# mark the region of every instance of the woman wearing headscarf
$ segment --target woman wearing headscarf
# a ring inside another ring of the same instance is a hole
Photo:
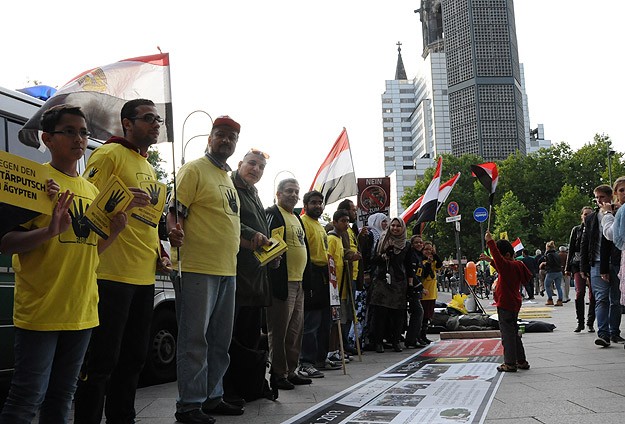
[[[372,261],[372,289],[370,301],[370,307],[373,313],[372,320],[373,341],[378,353],[384,352],[383,340],[387,334],[386,340],[392,344],[394,351],[401,352],[399,340],[403,325],[403,321],[406,311],[406,297],[408,284],[413,282],[414,274],[411,264],[410,245],[406,239],[406,228],[402,219],[393,218],[388,229],[380,235]]]

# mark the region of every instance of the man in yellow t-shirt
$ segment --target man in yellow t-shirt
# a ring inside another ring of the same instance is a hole
[[[41,122],[43,142],[51,153],[51,161],[46,165],[50,178],[47,183],[47,193],[55,197],[61,191],[51,215],[40,215],[5,234],[0,243],[0,250],[6,254],[14,253],[15,287],[14,319],[15,327],[15,368],[10,391],[0,415],[0,424],[31,422],[39,410],[39,422],[68,422],[78,376],[93,328],[98,325],[96,270],[99,261],[98,254],[109,246],[126,224],[126,215],[122,211],[113,220],[109,240],[101,240],[81,219],[85,210],[98,194],[98,189],[77,173],[77,161],[83,157],[89,135],[84,114],[78,107],[59,105],[44,111]]]
[[[179,422],[210,423],[213,419],[210,415],[243,415],[243,407],[231,404],[223,400],[223,390],[222,379],[229,365],[228,350],[232,336],[234,318],[237,264],[241,230],[240,223],[240,201],[232,180],[228,174],[231,170],[226,161],[234,153],[239,137],[240,125],[228,116],[219,116],[214,122],[208,140],[207,153],[202,157],[186,164],[180,169],[177,181],[177,202],[170,204],[167,220],[169,229],[182,228],[185,234],[184,244],[172,243],[173,247],[179,247],[179,256],[174,252],[174,268],[180,267],[182,275],[174,279],[178,328],[177,355],[178,396],[175,417]]]
[[[79,424],[100,424],[104,410],[108,422],[131,422],[135,416],[135,397],[138,380],[147,356],[153,310],[155,273],[158,265],[164,268],[171,263],[167,257],[161,258],[157,229],[130,216],[126,228],[101,257],[97,272],[99,301],[98,308],[100,323],[91,336],[90,346],[76,394],[74,421]],[[157,142],[160,126],[163,122],[154,103],[146,99],[135,99],[125,103],[120,114],[124,137],[113,136],[90,156],[83,176],[101,190],[113,174],[119,177],[141,203],[136,206],[147,206],[151,199],[150,195],[139,187],[149,181],[156,181],[155,171],[147,160],[147,149]]]
[[[271,373],[271,383],[273,388],[284,390],[292,390],[294,385],[311,384],[310,378],[301,376],[296,373],[301,349],[303,329],[304,299],[302,283],[304,271],[309,259],[309,250],[303,225],[299,217],[292,212],[299,199],[299,185],[296,179],[289,178],[279,182],[277,189],[277,204],[267,208],[266,213],[271,235],[280,235],[289,246],[278,268],[269,270],[269,276],[272,287],[273,303],[267,310],[267,323],[270,354],[272,366]]]

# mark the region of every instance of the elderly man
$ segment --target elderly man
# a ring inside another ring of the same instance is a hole
[[[264,208],[260,199],[255,185],[262,178],[269,155],[257,149],[251,149],[238,164],[238,169],[232,172],[231,177],[240,199],[241,243],[237,257],[237,272],[234,329],[230,350],[231,362],[224,379],[225,400],[230,403],[243,405],[246,391],[249,387],[249,375],[241,375],[252,366],[249,354],[258,348],[261,332],[261,316],[262,308],[271,305],[271,295],[266,266],[261,266],[253,251],[260,246],[268,244],[269,229]],[[270,262],[270,267],[280,262],[276,261]]]
[[[293,390],[295,385],[310,384],[312,380],[295,373],[298,364],[302,342],[304,305],[304,297],[302,284],[304,271],[309,260],[309,250],[302,222],[298,215],[293,213],[294,208],[298,201],[300,188],[297,180],[290,178],[279,182],[277,189],[277,203],[266,210],[269,227],[272,235],[280,235],[289,247],[278,268],[269,270],[273,298],[272,305],[267,311],[267,323],[270,354],[272,366],[271,373],[271,384],[274,389]]]
[[[226,161],[235,152],[241,126],[228,116],[221,116],[214,121],[208,140],[208,147],[206,155],[183,166],[180,170],[177,183],[177,202],[170,204],[167,220],[169,229],[182,228],[186,236],[182,245],[172,240],[172,245],[179,248],[179,255],[174,254],[175,266],[179,261],[182,274],[175,277],[176,311],[178,326],[177,355],[178,395],[175,418],[183,423],[213,423],[215,419],[208,414],[239,415],[243,413],[242,407],[226,403],[223,399],[222,378],[228,367],[229,361],[228,350],[232,334],[234,316],[236,264],[241,232],[239,196],[228,173],[230,169]]]

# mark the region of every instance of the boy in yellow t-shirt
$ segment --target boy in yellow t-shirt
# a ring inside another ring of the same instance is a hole
[[[100,240],[81,219],[85,211],[98,193],[98,189],[77,173],[77,161],[83,156],[89,135],[84,114],[78,107],[60,105],[47,110],[42,117],[43,141],[51,154],[51,162],[45,165],[49,168],[48,195],[55,197],[61,192],[51,215],[40,215],[5,234],[0,241],[0,251],[13,255],[13,265],[16,275],[14,312],[15,334],[15,369],[10,390],[0,417],[0,424],[30,423],[40,408],[40,422],[67,423],[78,375],[89,341],[92,328],[98,326],[96,272],[98,254],[106,248],[126,225],[126,215],[122,212],[114,217],[111,227],[111,235],[107,241]]]

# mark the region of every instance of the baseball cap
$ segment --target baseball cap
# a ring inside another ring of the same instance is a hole
[[[215,119],[213,123],[213,128],[217,127],[218,126],[228,126],[232,128],[238,133],[240,132],[240,124],[233,120],[230,116],[226,115],[222,115]]]

